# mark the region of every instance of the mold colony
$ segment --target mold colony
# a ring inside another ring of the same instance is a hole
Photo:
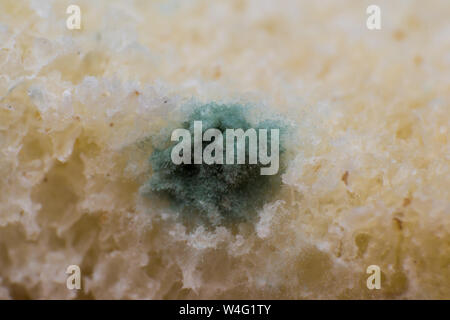
[[[276,192],[281,183],[282,169],[273,175],[261,175],[261,169],[265,167],[261,162],[238,164],[217,163],[209,164],[204,163],[196,164],[192,161],[188,163],[174,164],[171,157],[175,143],[168,142],[164,148],[156,148],[150,158],[153,174],[148,184],[150,189],[155,193],[165,196],[179,209],[185,213],[194,214],[200,212],[205,217],[212,218],[213,223],[235,220],[245,220],[253,216]],[[223,133],[228,129],[241,129],[245,131],[253,128],[266,130],[279,129],[282,135],[280,141],[280,158],[284,153],[283,140],[288,127],[279,120],[267,120],[259,122],[254,126],[250,123],[248,111],[244,106],[237,104],[224,104],[210,103],[195,107],[181,126],[194,135],[194,121],[203,121],[203,133],[209,129],[215,128]],[[245,143],[245,158],[249,159],[249,143]],[[238,158],[237,144],[232,144],[235,150],[234,158]],[[210,144],[204,141],[202,147],[203,151]],[[267,150],[271,150],[270,140],[269,138]],[[193,146],[190,156],[194,158]],[[227,149],[227,140],[223,147]]]

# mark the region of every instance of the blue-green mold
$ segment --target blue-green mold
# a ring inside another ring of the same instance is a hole
[[[193,125],[194,121],[202,121],[203,127],[203,132],[210,128],[217,128],[224,134],[226,129],[240,129],[246,130],[250,128],[261,129],[280,129],[280,165],[277,175],[260,175],[260,167],[267,167],[260,164],[232,164],[185,164],[175,165],[171,159],[171,150],[178,142],[170,142],[170,134],[169,130],[164,130],[153,140],[166,141],[164,146],[159,145],[155,147],[150,157],[152,172],[151,177],[147,184],[147,195],[157,195],[168,199],[174,208],[184,220],[210,222],[219,218],[219,224],[233,223],[239,221],[247,221],[253,217],[257,211],[276,194],[281,184],[281,175],[285,166],[284,155],[285,151],[284,142],[289,127],[283,119],[278,117],[274,120],[263,120],[258,123],[251,123],[250,118],[249,108],[239,104],[221,104],[212,102],[195,107],[191,110],[186,119],[177,127],[189,130],[192,137],[194,133]],[[210,142],[203,142],[203,149]],[[224,150],[226,145],[224,138]]]

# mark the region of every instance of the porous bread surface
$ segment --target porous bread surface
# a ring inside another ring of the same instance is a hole
[[[450,3],[446,0],[377,1],[382,13],[382,28],[371,32],[366,27],[368,1],[230,0],[222,1],[72,1],[80,6],[82,15],[81,30],[66,29],[66,9],[71,1],[0,0],[0,299],[88,298],[93,299],[265,298],[314,299],[450,298]],[[146,140],[184,115],[180,107],[195,101],[253,104],[263,112],[274,110],[296,123],[297,136],[288,143],[289,160],[281,188],[274,190],[275,198],[259,210],[256,221],[236,225],[234,231],[227,227],[186,226],[162,199],[142,197],[141,189],[152,173],[148,160],[153,148]],[[81,266],[82,290],[67,290],[65,269],[72,264]],[[381,290],[367,290],[367,266],[378,265],[382,272]]]

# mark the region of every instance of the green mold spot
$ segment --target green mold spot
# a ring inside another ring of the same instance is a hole
[[[280,157],[278,174],[272,175],[260,175],[260,169],[268,165],[256,164],[248,164],[248,140],[246,144],[246,164],[192,164],[183,164],[177,165],[172,162],[171,156],[172,148],[178,143],[170,141],[170,133],[166,130],[162,131],[155,141],[165,141],[164,146],[155,147],[150,157],[150,162],[153,173],[147,184],[147,195],[156,195],[167,198],[183,219],[191,222],[200,220],[214,225],[240,221],[247,221],[255,216],[256,211],[272,198],[281,184],[281,177],[284,167],[283,155],[285,151],[283,141],[288,128],[284,120],[264,120],[252,125],[249,112],[250,108],[237,104],[226,105],[226,104],[209,103],[193,108],[186,121],[182,122],[178,127],[186,129],[194,136],[194,121],[202,121],[203,132],[210,128],[215,128],[220,130],[224,136],[224,150],[226,149],[225,134],[226,129],[241,129],[245,131],[250,128],[259,129],[280,129]],[[211,142],[203,142],[202,147],[204,148]],[[267,142],[271,142],[269,133]],[[235,145],[235,158],[237,153]],[[194,154],[192,146],[192,159]]]

